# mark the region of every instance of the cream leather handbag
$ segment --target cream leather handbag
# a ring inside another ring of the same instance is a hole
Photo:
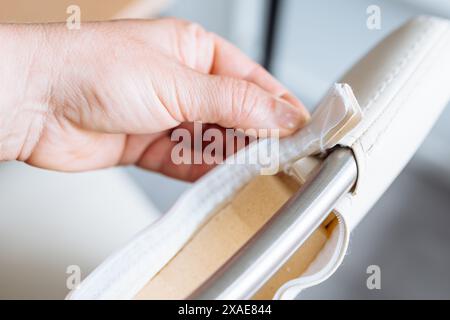
[[[69,295],[69,299],[294,299],[301,291],[324,281],[336,271],[345,256],[350,233],[386,190],[412,157],[450,99],[450,23],[444,20],[428,17],[419,17],[406,24],[386,39],[357,64],[338,84],[334,85],[317,109],[309,126],[295,136],[283,140],[280,145],[280,170],[277,175],[263,176],[259,165],[236,165],[226,164],[216,169],[193,186],[162,219],[139,235],[129,244],[106,261]],[[258,145],[254,144],[236,156],[242,157],[256,152]]]

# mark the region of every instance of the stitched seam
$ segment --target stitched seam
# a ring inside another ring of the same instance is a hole
[[[410,90],[412,91],[399,102],[397,107],[392,115],[389,119],[387,125],[382,128],[375,139],[370,145],[367,151],[368,151],[369,155],[373,150],[377,143],[379,142],[389,129],[397,116],[404,108],[404,102],[410,97],[411,97],[415,90]],[[429,51],[433,51],[439,46],[449,41],[444,41],[448,35],[450,29],[446,29]],[[389,108],[385,108],[383,112],[376,120],[371,127],[375,126],[381,119],[385,115]],[[436,60],[430,60],[427,65],[435,64]],[[421,68],[424,64],[422,61],[416,69],[415,72],[417,71],[420,66]],[[419,86],[424,80],[423,76],[420,81],[416,82]]]
[[[401,62],[394,68],[392,72],[387,75],[385,79],[380,85],[378,90],[374,94],[367,104],[364,110],[364,114],[371,110],[376,103],[387,88],[389,84],[396,80],[400,73],[420,46],[420,45],[426,37],[425,37],[431,29],[431,27],[435,23],[432,21],[428,21],[428,26],[423,30],[418,38],[411,47],[405,55]],[[379,115],[366,130],[361,134],[360,139],[367,134],[368,131],[372,128],[373,124],[377,121],[380,116]]]

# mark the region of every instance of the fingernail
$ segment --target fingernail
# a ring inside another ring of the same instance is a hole
[[[277,99],[277,104],[276,108],[275,113],[278,123],[280,127],[285,129],[292,130],[300,128],[304,126],[309,119],[308,113],[304,111],[306,109],[293,106],[283,99]]]
[[[296,98],[293,94],[289,93],[286,93],[281,96],[280,95],[280,100],[281,99],[287,102],[296,107],[301,108],[305,108],[301,101]]]

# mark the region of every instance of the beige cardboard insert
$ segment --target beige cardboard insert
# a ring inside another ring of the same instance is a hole
[[[198,231],[180,252],[152,279],[146,285],[136,297],[138,299],[185,299],[210,277],[234,255],[265,224],[300,187],[295,180],[285,175],[276,176],[261,176],[256,178],[239,192],[237,196],[202,227]],[[285,283],[300,276],[304,272],[320,251],[328,239],[330,232],[329,228],[334,225],[331,218],[313,234],[298,251],[260,291],[254,298],[259,299],[272,299],[278,288]]]

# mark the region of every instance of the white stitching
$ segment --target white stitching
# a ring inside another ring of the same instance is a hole
[[[409,61],[425,37],[431,29],[431,26],[435,24],[433,20],[429,20],[428,25],[422,32],[418,38],[408,51],[405,56],[402,60],[385,79],[373,96],[366,105],[366,108],[363,109],[365,114],[372,108],[381,96],[391,82],[392,83],[400,74],[400,73]],[[367,129],[361,134],[360,139],[362,139],[373,126],[382,114],[377,117]]]
[[[393,114],[388,121],[387,125],[382,128],[378,134],[374,141],[370,145],[368,149],[368,153],[371,154],[377,144],[382,138],[389,129],[397,116],[404,108],[404,102],[414,93],[413,89],[409,94],[402,99],[398,104],[398,106]],[[430,50],[434,50],[436,46],[442,45],[444,39],[448,36],[450,29],[447,29],[441,36],[437,42]],[[384,111],[373,125],[375,125],[382,116],[387,112],[387,107]],[[434,64],[435,60],[430,59],[428,64]],[[424,77],[419,77],[421,79],[418,83],[424,82]],[[443,43],[448,43],[448,40]]]

